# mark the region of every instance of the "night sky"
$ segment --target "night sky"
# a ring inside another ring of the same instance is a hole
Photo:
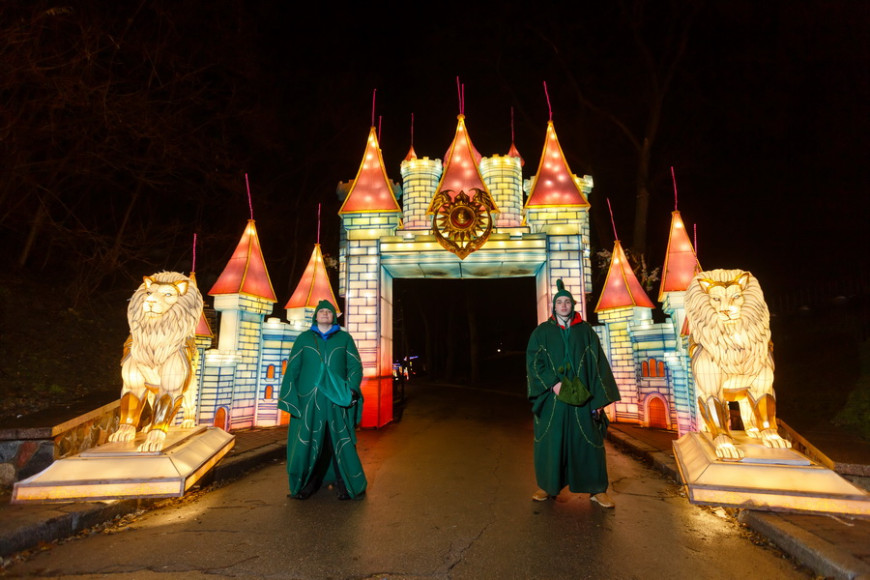
[[[615,114],[637,133],[645,121],[645,79],[634,45],[614,3],[549,7],[543,4],[507,2],[494,12],[470,5],[443,4],[421,14],[400,14],[364,5],[301,16],[288,13],[275,19],[271,8],[261,8],[263,55],[275,70],[275,91],[282,107],[298,109],[281,132],[296,147],[328,147],[333,153],[332,182],[352,179],[359,165],[372,115],[372,92],[376,90],[375,124],[381,127],[381,144],[389,178],[400,181],[399,164],[411,145],[411,114],[414,118],[414,147],[418,155],[442,158],[452,138],[459,109],[457,77],[464,86],[466,122],[474,144],[483,155],[507,153],[511,138],[510,115],[514,107],[516,145],[526,161],[524,178],[536,171],[549,112],[543,82],[547,84],[556,130],[574,174],[592,174],[596,185],[592,195],[593,244],[610,250],[614,239],[605,200],[612,202],[618,234],[625,245],[631,246],[636,156],[627,139],[602,115],[580,106],[575,83],[601,108]],[[691,24],[688,45],[665,101],[652,161],[648,251],[651,265],[661,264],[674,197],[669,168],[674,165],[679,193],[679,208],[688,227],[697,226],[699,255],[703,268],[742,267],[757,273],[764,287],[783,289],[787,282],[847,276],[867,267],[870,181],[864,169],[868,150],[868,4],[860,2],[727,2],[706,2]],[[643,34],[657,57],[673,49],[670,8],[660,14],[649,4]],[[333,191],[310,192],[323,197],[324,208],[338,209]],[[323,122],[300,124],[299,108]],[[324,215],[324,228],[338,229],[336,216]],[[681,19],[687,3],[676,3]]]
[[[651,268],[662,266],[674,198],[670,167],[676,172],[681,215],[689,228],[697,227],[698,254],[703,268],[746,268],[756,274],[768,295],[786,293],[868,273],[868,103],[870,99],[870,3],[857,1],[695,0],[555,3],[505,1],[490,9],[471,3],[440,2],[398,9],[372,3],[303,5],[262,0],[217,0],[203,9],[197,1],[94,5],[85,2],[56,10],[45,0],[30,7],[3,6],[8,22],[46,22],[30,46],[64,52],[84,29],[103,49],[104,69],[81,67],[118,83],[111,116],[69,91],[49,116],[68,123],[69,147],[45,126],[40,104],[29,108],[30,127],[10,113],[11,141],[3,142],[15,171],[5,199],[22,200],[0,222],[1,241],[23,247],[39,201],[52,201],[51,216],[60,226],[50,239],[45,228],[28,267],[37,270],[63,264],[75,243],[93,244],[69,255],[80,261],[80,287],[100,272],[101,264],[81,262],[103,253],[142,174],[138,147],[148,156],[144,174],[158,173],[132,215],[142,218],[124,243],[133,253],[105,284],[128,285],[153,268],[187,270],[191,267],[190,234],[198,233],[197,277],[207,289],[227,263],[250,215],[244,173],[250,176],[253,213],[281,308],[295,287],[317,237],[317,207],[322,206],[321,240],[324,253],[338,256],[338,183],[355,177],[374,116],[389,178],[400,182],[399,165],[412,144],[418,156],[442,159],[453,137],[460,108],[457,78],[464,88],[464,114],[473,145],[485,156],[508,153],[513,109],[516,146],[525,159],[524,178],[535,175],[550,114],[573,173],[593,176],[591,219],[593,250],[611,250],[615,239],[606,200],[612,204],[617,233],[626,248],[632,246],[638,154],[625,132],[638,139],[649,120],[650,76],[632,32],[636,32],[661,80],[666,64],[678,52],[681,29],[689,32],[663,100],[650,161],[647,261]],[[161,158],[147,139],[155,124],[190,121],[193,128],[208,127],[225,142],[194,141],[196,151],[169,129],[168,151]],[[17,69],[2,78],[10,95],[23,95],[21,106],[55,90],[52,77],[31,94],[21,89]],[[150,119],[138,126],[136,89],[158,78],[183,97],[150,92],[142,110]],[[94,148],[101,163],[82,176],[73,156],[82,143]],[[142,237],[160,228],[162,245],[133,256]],[[44,174],[32,173],[28,164],[55,155]],[[94,128],[74,124],[79,112],[93,114]],[[189,73],[191,83],[173,83],[173,75]],[[57,199],[42,196],[40,186],[51,190]],[[210,145],[219,146],[211,169]]]
[[[276,19],[271,8],[262,8],[263,55],[275,70],[275,94],[292,118],[280,131],[296,147],[329,147],[332,164],[321,177],[334,183],[354,178],[372,119],[372,96],[376,89],[374,116],[389,177],[400,182],[399,165],[411,146],[411,118],[414,114],[413,145],[417,155],[442,158],[454,135],[459,107],[457,77],[464,87],[464,110],[471,140],[483,155],[505,154],[511,145],[511,107],[514,115],[515,142],[525,161],[524,178],[535,174],[549,114],[545,82],[560,143],[575,174],[593,175],[592,240],[595,249],[613,249],[613,232],[606,200],[612,204],[617,232],[624,246],[631,246],[637,156],[629,141],[606,116],[611,113],[637,135],[646,121],[648,79],[617,2],[560,4],[505,2],[495,11],[467,4],[437,4],[397,13],[364,4],[342,10],[320,9],[302,19],[288,13]],[[662,266],[674,197],[670,166],[677,176],[679,208],[688,228],[697,227],[698,254],[703,268],[745,268],[756,274],[769,296],[795,293],[799,288],[831,288],[838,280],[868,276],[869,181],[865,169],[868,147],[867,104],[870,100],[870,7],[864,2],[740,2],[702,2],[690,25],[687,46],[666,96],[652,158],[648,248],[649,267]],[[522,319],[522,304],[534,301],[532,281],[503,282],[504,294],[484,284],[473,291],[488,336],[503,335],[513,346],[525,344],[504,317],[519,316],[523,334],[534,324],[533,313]],[[658,62],[676,49],[675,23],[684,24],[692,2],[647,5],[640,34]],[[338,201],[330,189],[310,193],[324,198],[324,252],[335,253]],[[430,306],[449,293],[450,282],[397,282],[397,291],[418,298],[428,288]],[[581,105],[578,87],[599,110]],[[305,122],[301,109],[321,122]],[[266,250],[270,235],[260,226]],[[420,326],[411,309],[409,325]]]

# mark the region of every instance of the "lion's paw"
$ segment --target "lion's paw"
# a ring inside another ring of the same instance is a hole
[[[741,460],[744,456],[744,452],[735,446],[731,437],[724,435],[719,435],[713,441],[717,457],[724,460]]]
[[[195,427],[195,421],[191,419],[186,419],[181,423],[180,428],[185,429],[190,429],[194,427]]]
[[[121,424],[117,431],[109,435],[108,440],[110,442],[125,442],[133,440],[136,434],[136,430],[135,426],[128,424]]]
[[[138,446],[138,451],[143,452],[150,452],[161,451],[166,437],[166,433],[159,429],[154,429],[149,432],[144,442]]]
[[[762,440],[765,446],[772,448],[791,448],[792,446],[791,442],[782,438],[774,429],[767,429],[761,432]]]
[[[761,438],[761,434],[760,430],[756,427],[750,427],[752,428],[747,428],[745,431],[745,435],[750,438],[757,439]]]

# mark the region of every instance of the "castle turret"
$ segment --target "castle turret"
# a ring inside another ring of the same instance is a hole
[[[362,427],[378,427],[392,421],[392,279],[385,269],[381,267],[381,238],[394,236],[399,227],[402,214],[395,196],[396,191],[387,176],[374,127],[370,130],[364,155],[355,179],[347,185],[347,196],[339,212],[342,219],[343,232],[340,252],[341,278],[340,293],[344,292],[346,304],[345,321],[347,329],[354,338],[363,364],[364,381],[362,386],[364,401]]]
[[[321,250],[320,244],[316,244],[300,281],[292,295],[285,306],[287,319],[291,326],[303,330],[311,326],[315,308],[321,300],[329,300],[336,308],[336,316],[340,315],[341,311],[331,286]]]
[[[254,425],[261,347],[261,328],[264,315],[271,312],[277,300],[264,260],[254,221],[250,219],[233,256],[208,294],[214,297],[214,307],[220,314],[219,349],[207,352],[207,372],[204,377],[200,408],[203,417],[218,419],[221,409],[231,409],[231,416],[226,416],[226,425],[217,425],[236,429],[250,427]]]
[[[481,175],[491,192],[496,205],[500,210],[495,220],[496,229],[500,231],[510,228],[519,228],[522,224],[522,208],[523,204],[522,181],[522,159],[517,156],[507,155],[503,156],[493,155],[492,157],[482,159],[480,163]]]
[[[673,367],[672,387],[674,392],[677,430],[680,435],[693,430],[697,420],[693,393],[692,376],[689,368],[688,347],[688,333],[684,331],[686,320],[684,299],[686,290],[694,277],[701,269],[698,260],[679,211],[675,210],[672,215],[669,237],[659,294],[659,300],[662,304],[663,311],[668,315],[675,339],[674,344],[675,355]]]
[[[442,164],[440,159],[418,158],[412,146],[410,151],[401,164],[400,169],[403,185],[402,205],[403,209],[403,231],[421,230],[427,232],[431,230],[432,220],[427,211],[433,194],[437,187],[442,175]]]
[[[641,423],[644,414],[639,412],[639,404],[643,404],[644,393],[638,393],[637,370],[634,341],[641,335],[643,330],[655,331],[652,321],[651,311],[654,305],[643,290],[626,257],[620,242],[616,239],[608,273],[595,310],[601,323],[605,325],[602,340],[621,395],[621,401],[615,404],[613,420]]]
[[[578,178],[572,173],[558,141],[553,122],[549,120],[545,143],[536,175],[524,183],[528,196],[524,209],[526,225],[530,227],[532,234],[545,234],[547,241],[547,251],[550,258],[547,263],[548,271],[545,277],[546,284],[539,288],[538,319],[540,323],[549,316],[553,284],[548,282],[562,278],[566,286],[582,289],[581,314],[585,319],[587,313],[585,296],[591,289],[588,202],[587,197],[591,192],[593,185],[591,177]]]

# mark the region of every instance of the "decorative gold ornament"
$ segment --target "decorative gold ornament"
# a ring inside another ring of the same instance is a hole
[[[451,199],[452,190],[444,190],[437,193],[433,199],[433,216],[432,227],[435,237],[442,246],[462,259],[484,245],[492,231],[493,222],[491,213],[495,206],[488,192],[474,187],[472,198],[462,190]]]

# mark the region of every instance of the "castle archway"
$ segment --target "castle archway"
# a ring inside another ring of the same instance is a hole
[[[535,280],[531,277],[512,278],[442,279],[394,279],[393,346],[393,363],[413,357],[412,371],[418,376],[520,393],[525,391],[524,355],[528,338],[537,321],[535,306]]]

